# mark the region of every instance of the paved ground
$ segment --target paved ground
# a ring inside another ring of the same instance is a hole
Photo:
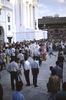
[[[26,82],[23,73],[22,75],[22,79],[24,84],[24,88],[23,88],[22,92],[25,97],[26,100],[50,100],[49,97],[50,95],[47,91],[46,83],[48,82],[48,79],[50,75],[49,65],[50,67],[50,65],[55,66],[55,62],[57,59],[57,55],[55,58],[55,56],[52,56],[51,58],[48,56],[47,55],[47,60],[42,62],[42,67],[41,65],[38,77],[38,87],[34,87],[32,84],[32,75],[30,72],[30,76],[31,86],[27,87],[26,85],[25,87]],[[1,80],[0,81],[3,87],[4,92],[3,99],[4,100],[12,100],[12,95],[13,91],[11,90],[10,83],[10,74],[5,70],[1,72]],[[66,62],[64,65],[64,75],[63,73],[64,77],[63,81],[66,81],[66,76],[65,78],[66,74]],[[58,52],[54,52],[56,55],[58,54],[56,53]],[[31,58],[28,59],[31,61]]]

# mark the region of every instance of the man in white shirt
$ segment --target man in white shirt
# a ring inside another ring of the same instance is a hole
[[[12,47],[10,51],[11,53],[11,60],[14,56],[15,59],[15,48],[12,44]]]
[[[15,88],[14,80],[15,80],[17,85],[18,80],[18,73],[17,73],[19,69],[19,68],[18,64],[19,60],[17,57],[15,62],[15,58],[12,58],[11,64],[10,62],[8,65],[7,71],[9,68],[9,70],[11,77],[11,87],[13,91]]]
[[[27,84],[26,86],[30,86],[30,81],[29,77],[30,69],[31,68],[30,63],[27,59],[27,57],[25,57],[24,68],[24,73]]]
[[[22,54],[22,50],[19,50],[19,55],[18,53],[17,58],[21,59],[20,60],[20,68],[22,64],[24,68],[24,54]]]

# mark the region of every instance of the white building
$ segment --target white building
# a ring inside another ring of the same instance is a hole
[[[0,0],[0,41],[2,42],[6,42],[11,41],[11,42],[15,41],[13,42],[19,41],[19,42],[24,40],[28,40],[39,39],[43,38],[43,33],[38,30],[38,17],[37,4],[38,4],[37,0]]]

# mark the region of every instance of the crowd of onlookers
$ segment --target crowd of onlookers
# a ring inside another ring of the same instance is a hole
[[[10,44],[12,43],[6,43],[2,45],[0,45],[0,70],[1,72],[4,68],[5,69],[10,73],[11,79],[11,86],[12,90],[15,90],[19,92],[14,92],[13,95],[13,100],[20,100],[24,100],[24,96],[22,95],[21,95],[20,91],[22,88],[24,83],[23,83],[20,74],[21,76],[21,70],[23,69],[26,82],[26,86],[30,86],[30,75],[29,77],[30,70],[32,71],[33,79],[33,83],[34,87],[38,87],[37,82],[38,75],[39,71],[39,67],[41,66],[43,60],[47,60],[47,59],[46,55],[48,54],[51,59],[52,54],[53,55],[56,56],[53,52],[53,50],[58,51],[58,55],[56,63],[56,64],[55,68],[54,66],[50,66],[51,74],[48,81],[47,86],[48,92],[51,92],[52,94],[52,100],[62,100],[66,100],[66,96],[65,93],[66,95],[66,83],[63,83],[63,65],[65,60],[66,62],[65,58],[66,52],[66,42],[54,43],[56,42],[50,42],[43,40],[36,40],[32,41],[24,41],[19,43],[19,42],[14,43]],[[60,91],[60,87],[61,81],[63,85],[63,89],[64,93],[63,91],[64,94],[62,94],[61,98],[58,96],[62,93],[59,93],[57,94],[58,91]],[[1,98],[0,100],[4,100],[1,97],[3,94],[3,89],[0,83],[0,99]],[[29,57],[33,58],[32,59],[32,60],[30,63],[28,60]],[[14,81],[15,79],[16,85],[15,87]],[[63,95],[65,96],[65,97],[63,97]],[[19,96],[19,99],[18,98]],[[56,96],[56,99],[55,98]],[[62,98],[64,99],[61,99]]]
[[[51,74],[48,81],[47,86],[48,92],[52,94],[51,95],[49,99],[50,100],[65,100],[66,98],[66,82],[63,82],[63,72],[64,62],[66,62],[65,55],[66,57],[66,45],[65,45],[61,43],[59,46],[58,51],[58,55],[56,63],[55,61],[56,65],[57,66],[50,66],[49,68],[51,72]],[[55,56],[52,51],[51,54]],[[61,83],[62,85],[62,92],[61,89]]]

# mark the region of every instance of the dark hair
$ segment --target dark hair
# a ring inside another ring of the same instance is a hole
[[[25,62],[28,58],[27,56],[24,56],[24,57]]]
[[[21,90],[23,86],[23,82],[19,81],[18,81],[16,85],[16,89],[17,91],[21,91]]]
[[[11,58],[11,61],[15,61],[15,57],[13,55]]]
[[[49,68],[52,72],[53,67],[54,66],[50,66]]]
[[[16,57],[15,60],[17,62],[19,62],[20,59]]]
[[[56,65],[59,65],[59,61],[56,61]]]
[[[22,50],[20,48],[19,53],[22,53]]]
[[[37,59],[36,58],[35,54],[33,57],[33,60]]]
[[[56,75],[56,71],[53,67],[52,71],[52,75]]]
[[[66,91],[66,82],[64,82],[62,86],[63,90]]]

